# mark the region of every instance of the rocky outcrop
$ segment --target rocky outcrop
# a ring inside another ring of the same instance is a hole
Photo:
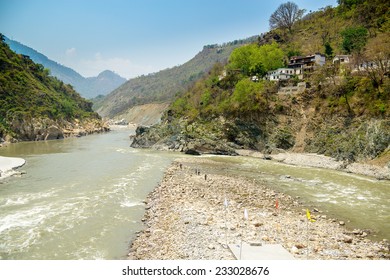
[[[50,140],[63,139],[64,137],[63,131],[56,126],[52,125],[47,129],[47,133],[44,139],[45,140]]]
[[[291,164],[300,164],[295,155],[290,163],[291,158],[284,158],[288,152],[309,153],[313,154],[310,164],[324,166],[324,159],[319,155],[326,155],[330,159],[325,168],[340,169],[345,169],[345,171],[367,175],[363,168],[357,168],[362,171],[356,172],[355,166],[348,166],[354,162],[364,163],[376,159],[370,163],[382,166],[382,171],[368,172],[377,178],[384,179],[389,178],[388,169],[383,171],[383,168],[390,166],[390,152],[390,124],[389,120],[372,119],[363,117],[351,119],[349,123],[345,123],[342,118],[336,116],[323,121],[310,109],[306,113],[291,109],[290,116],[267,114],[253,121],[244,121],[240,119],[226,119],[220,116],[210,120],[197,119],[191,122],[185,118],[175,119],[166,115],[163,123],[148,127],[141,126],[137,129],[132,146],[138,148],[153,148],[161,150],[170,150],[193,154],[203,154],[208,153],[226,155],[237,155],[236,150],[245,149],[261,152],[266,155],[281,154],[274,159]]]
[[[176,151],[183,152],[187,154],[197,155],[204,154],[234,155],[238,155],[235,150],[240,147],[237,144],[230,142],[219,136],[219,132],[204,134],[210,131],[198,127],[199,131],[204,136],[200,137],[194,137],[192,131],[195,127],[188,127],[184,123],[175,126],[168,124],[160,124],[152,127],[138,126],[131,147],[138,148],[153,148],[159,150]]]
[[[202,154],[237,155],[236,149],[260,149],[265,147],[264,129],[261,124],[257,125],[250,123],[243,122],[238,119],[232,120],[228,120],[222,117],[220,117],[208,122],[204,122],[196,121],[191,123],[184,119],[175,120],[171,122],[169,120],[151,127],[139,126],[137,130],[131,146],[135,148],[154,148],[160,150],[169,150],[187,153],[190,151]]]

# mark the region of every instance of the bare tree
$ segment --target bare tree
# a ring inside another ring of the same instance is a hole
[[[281,4],[278,8],[271,16],[269,20],[270,25],[271,29],[278,28],[287,29],[291,32],[292,27],[294,23],[302,17],[305,11],[304,9],[299,9],[299,8],[296,3],[290,2],[286,2],[288,3]]]
[[[378,88],[383,85],[385,79],[390,72],[390,39],[387,33],[382,33],[377,35],[377,37],[371,39],[367,46],[366,50],[363,54],[361,67],[371,80],[374,87]]]

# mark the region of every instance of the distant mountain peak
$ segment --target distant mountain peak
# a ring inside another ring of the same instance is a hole
[[[5,37],[5,41],[14,52],[28,56],[36,63],[42,64],[46,68],[50,70],[51,75],[57,78],[67,84],[71,84],[77,92],[79,92],[84,98],[93,98],[99,95],[106,95],[114,90],[127,81],[127,80],[114,72],[109,70],[102,71],[97,77],[86,78],[70,68],[62,65],[50,59],[46,56],[33,49],[18,42]]]
[[[126,79],[120,76],[120,75],[113,71],[109,70],[106,70],[102,71],[102,72],[98,74],[97,78],[103,78],[101,77],[108,78],[119,78],[124,80],[125,82],[126,80]]]

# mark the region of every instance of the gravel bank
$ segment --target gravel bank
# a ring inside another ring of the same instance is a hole
[[[378,166],[369,164],[359,163],[352,163],[348,164],[343,162],[327,156],[309,153],[292,153],[287,152],[283,153],[274,154],[266,156],[270,159],[287,164],[293,165],[310,167],[331,169],[338,170],[361,175],[372,177],[379,179],[383,179],[390,180],[390,170],[388,166],[382,167]],[[264,154],[255,151],[245,150],[236,150],[237,153],[242,156],[247,156],[261,158],[265,158]]]
[[[130,249],[129,259],[235,259],[226,244],[239,243],[241,239],[247,242],[260,242],[270,244],[278,243],[299,259],[390,259],[388,241],[374,242],[368,239],[369,232],[357,229],[347,229],[343,222],[322,215],[320,209],[310,209],[317,222],[309,223],[306,217],[305,207],[288,195],[278,194],[267,186],[256,184],[244,178],[219,175],[214,171],[223,168],[222,164],[203,158],[186,158],[177,160],[168,168],[161,183],[148,197],[146,202],[145,229],[138,234]],[[207,174],[197,174],[197,169],[202,167],[207,162]],[[249,220],[244,220],[244,208],[248,211]],[[224,203],[225,197],[229,203],[226,210]],[[275,206],[276,197],[279,205],[277,210]]]

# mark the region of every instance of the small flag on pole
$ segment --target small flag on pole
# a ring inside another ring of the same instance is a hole
[[[309,209],[306,209],[306,213],[307,219],[311,222],[315,222],[315,220],[311,218],[311,215]]]
[[[248,212],[246,208],[244,210],[244,216],[245,220],[248,220]]]
[[[224,205],[226,209],[228,206],[228,201],[226,197],[225,196]]]

